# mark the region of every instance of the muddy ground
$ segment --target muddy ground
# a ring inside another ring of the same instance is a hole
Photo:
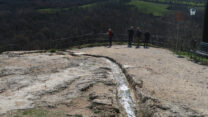
[[[26,52],[6,52],[0,55],[0,116],[5,117],[13,116],[22,117],[29,117],[31,113],[21,112],[27,109],[36,108],[40,108],[51,114],[43,114],[44,116],[53,117],[59,116],[64,117],[68,116],[75,117],[125,117],[125,113],[119,101],[116,82],[109,64],[101,58],[93,56],[79,55],[81,56],[74,56],[71,49],[66,51],[53,53],[32,51]],[[107,57],[118,64],[126,75],[133,92],[132,97],[134,101],[138,117],[167,117],[171,116],[178,117],[204,117],[208,116],[208,67],[194,63],[186,58],[179,58],[169,50],[157,48],[151,48],[145,49],[141,48],[137,49],[124,46],[113,46],[112,48],[100,47],[88,48],[73,50],[73,52],[83,54],[98,55]],[[34,110],[33,114],[38,110]]]

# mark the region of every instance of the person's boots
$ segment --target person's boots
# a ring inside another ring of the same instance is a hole
[[[130,44],[129,47],[130,49],[132,46],[132,44]]]
[[[137,44],[136,48],[139,48],[139,44]]]

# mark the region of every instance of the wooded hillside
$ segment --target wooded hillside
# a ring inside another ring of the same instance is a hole
[[[110,27],[114,30],[115,34],[126,34],[128,27],[132,25],[136,26],[140,26],[143,31],[149,30],[152,34],[160,36],[165,40],[175,41],[178,23],[180,24],[180,37],[183,41],[188,42],[192,40],[201,40],[202,32],[202,26],[204,11],[203,3],[206,1],[202,0],[175,0],[171,2],[168,0],[148,0],[144,1],[136,0],[69,0],[17,0],[0,0],[0,48],[15,47],[14,49],[42,49],[41,44],[46,43],[51,40],[60,39],[91,33],[103,33]],[[189,16],[189,8],[193,7],[197,7],[197,12],[196,16]],[[178,22],[176,21],[176,14],[179,10],[183,15],[182,21]]]

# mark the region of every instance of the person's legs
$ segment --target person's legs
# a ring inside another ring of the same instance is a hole
[[[139,48],[140,40],[140,38],[138,36],[136,39],[137,46],[135,47]]]
[[[110,38],[111,37],[108,38],[109,46],[110,48],[110,40],[111,42]]]
[[[130,40],[129,47],[132,47],[132,43],[133,37],[131,35]]]
[[[149,42],[147,40],[146,44],[146,48],[148,48],[148,44]]]
[[[148,43],[147,39],[145,39],[144,44],[144,48],[147,48],[147,43]]]
[[[146,44],[147,42],[146,47],[147,49],[150,41],[150,40],[148,37]]]
[[[132,42],[134,45],[136,42],[136,38],[134,38]]]
[[[131,37],[129,35],[128,42],[128,47],[130,47],[130,39]]]
[[[109,45],[111,48],[112,44],[112,38],[113,37],[109,38]]]

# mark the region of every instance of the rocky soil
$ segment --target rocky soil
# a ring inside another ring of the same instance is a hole
[[[88,48],[73,50],[68,50],[64,52],[49,53],[38,51],[6,52],[0,55],[0,117],[10,117],[22,110],[33,108],[42,108],[47,110],[50,112],[59,112],[63,113],[60,117],[125,117],[124,107],[122,106],[121,97],[119,97],[118,85],[119,81],[115,77],[115,71],[117,76],[124,73],[130,85],[131,93],[137,117],[208,117],[208,67],[194,63],[186,58],[179,58],[169,50],[156,48],[151,48],[145,49],[141,48],[137,49],[124,46],[113,46],[112,48],[100,47]],[[112,62],[120,66],[121,71],[113,69],[114,68],[120,69],[110,63]],[[48,117],[55,117],[59,115],[52,114]],[[111,62],[106,61],[106,58],[111,61]],[[120,77],[125,77],[121,75]]]
[[[150,48],[146,49],[142,48],[137,49],[133,48],[128,48],[125,46],[114,46],[111,48],[102,47],[86,48],[73,51],[80,52],[88,54],[97,55],[107,56],[112,58],[123,66],[124,70],[129,76],[128,78],[135,91],[138,103],[143,112],[143,116],[164,117],[172,116],[181,117],[187,117],[208,116],[208,67],[206,66],[200,65],[191,61],[186,58],[179,57],[170,51],[165,49],[155,48]]]
[[[117,97],[116,83],[114,79],[112,74],[111,69],[108,64],[103,60],[99,58],[83,56],[72,56],[67,52],[48,53],[24,52],[6,52],[0,56],[0,112],[1,116],[10,116],[18,110],[23,109],[36,108],[41,106],[48,110],[53,111],[59,111],[65,113],[66,116],[74,116],[78,115],[84,117],[96,117],[94,116],[103,117],[118,117],[122,116],[122,111],[121,113]]]

